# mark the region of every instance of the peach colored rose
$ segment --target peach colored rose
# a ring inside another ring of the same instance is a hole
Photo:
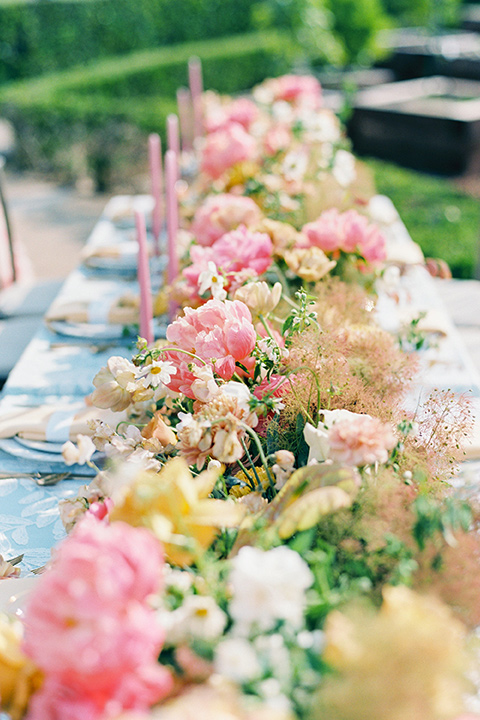
[[[253,159],[256,153],[256,142],[239,123],[232,122],[207,136],[201,157],[201,170],[213,179],[217,179],[228,169],[241,162]]]
[[[289,268],[297,275],[308,282],[316,282],[326,275],[329,271],[335,267],[336,262],[328,259],[325,253],[318,247],[315,246],[307,248],[299,248],[285,251],[284,256],[285,261]]]
[[[341,419],[334,423],[328,432],[329,457],[338,462],[347,465],[360,467],[378,462],[383,463],[387,462],[390,450],[395,447],[397,440],[392,427],[387,423],[382,423],[379,419],[359,414],[348,418]]]
[[[199,245],[211,245],[223,235],[242,224],[249,226],[260,222],[262,215],[260,209],[251,198],[235,195],[227,193],[209,196],[196,212],[191,227],[191,231]]]

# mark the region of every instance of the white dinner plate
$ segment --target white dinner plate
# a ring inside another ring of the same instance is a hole
[[[102,340],[111,341],[115,340],[127,342],[139,334],[138,326],[124,326],[119,324],[87,323],[72,323],[62,320],[48,321],[48,327],[54,332],[60,335],[68,337],[82,338],[90,340]],[[154,338],[166,338],[167,321],[154,320]]]
[[[57,466],[55,472],[71,471],[76,475],[82,475],[91,476],[95,474],[95,471],[87,465],[82,465],[66,466],[61,453],[47,452],[26,447],[18,443],[15,438],[5,438],[0,440],[0,450],[14,457],[34,463],[36,471],[50,471],[50,466]],[[100,453],[91,459],[97,464],[97,460],[102,459],[103,457]]]
[[[21,445],[27,448],[45,453],[57,453],[61,454],[64,443],[62,442],[51,442],[43,441],[31,440],[16,436],[14,440]]]
[[[28,576],[16,578],[4,578],[0,583],[0,611],[18,617],[22,617],[24,607],[29,595],[32,591],[38,582],[40,575],[28,575]]]

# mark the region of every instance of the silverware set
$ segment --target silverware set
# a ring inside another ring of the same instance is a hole
[[[0,472],[0,479],[17,479],[24,478],[33,480],[38,486],[43,487],[53,486],[66,479],[80,478],[84,476],[77,476],[67,471],[67,472],[50,473],[40,472],[26,473],[28,472],[16,473]],[[86,482],[89,478],[85,478]]]
[[[21,555],[15,556],[17,557],[7,559],[7,563],[8,562],[13,566],[19,565],[23,560],[24,556],[23,552]],[[48,566],[44,565],[37,568],[35,568],[30,571],[31,573],[36,575],[43,574],[47,568],[47,567]]]

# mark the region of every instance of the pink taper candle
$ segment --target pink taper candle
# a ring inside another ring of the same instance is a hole
[[[179,88],[177,91],[177,102],[179,119],[182,150],[185,152],[191,151],[192,147],[193,122],[191,98],[190,91],[186,88]]]
[[[167,250],[168,263],[167,270],[167,281],[170,286],[177,277],[179,273],[179,265],[177,245],[178,223],[178,200],[176,190],[176,183],[178,176],[178,168],[177,157],[174,151],[168,150],[165,157],[166,185]],[[175,313],[176,307],[175,303],[171,302],[169,310],[170,319],[172,319]]]
[[[189,60],[188,66],[189,76],[189,83],[192,100],[194,117],[194,138],[200,137],[203,133],[203,118],[202,103],[203,83],[201,62],[199,58],[193,57]]]
[[[145,217],[143,213],[136,211],[135,216],[138,247],[138,279],[140,290],[140,336],[146,339],[148,345],[152,344],[154,339],[153,326],[153,309],[150,278]]]
[[[180,153],[179,123],[178,116],[175,114],[169,114],[167,118],[167,144],[168,150],[173,150],[176,154],[178,160]]]
[[[160,245],[159,241],[163,222],[162,194],[163,188],[163,179],[161,149],[161,140],[158,134],[153,133],[149,135],[148,149],[149,147],[149,160],[151,180],[151,193],[154,200],[154,204],[152,212],[152,230],[156,255],[160,255]]]

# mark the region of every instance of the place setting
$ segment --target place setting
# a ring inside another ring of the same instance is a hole
[[[5,396],[0,403],[0,460],[3,474],[11,477],[10,472],[22,475],[33,473],[52,474],[49,484],[53,484],[55,474],[67,477],[81,476],[86,477],[95,475],[97,471],[96,466],[74,462],[67,464],[62,452],[64,446],[67,441],[76,440],[78,435],[90,437],[93,433],[92,421],[104,421],[116,424],[125,420],[124,414],[106,410],[102,411],[77,397],[57,399],[51,397],[49,403],[28,405],[28,398],[20,405],[18,396]],[[93,456],[93,462],[103,467],[104,458],[99,452]]]

